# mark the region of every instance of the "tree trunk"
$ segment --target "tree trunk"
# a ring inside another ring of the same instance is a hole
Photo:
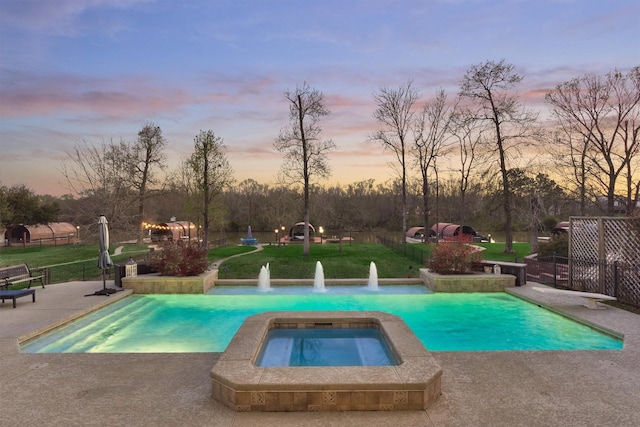
[[[530,254],[537,253],[538,249],[538,228],[540,212],[540,203],[537,196],[533,195],[530,201]]]
[[[499,124],[496,122],[497,143],[499,152],[500,162],[500,166],[503,182],[503,208],[505,216],[505,253],[513,253],[512,217],[511,216],[511,193],[509,184],[508,171],[506,166],[506,162],[504,148],[502,142]]]
[[[406,245],[407,219],[407,202],[406,179],[406,168],[405,157],[404,140],[401,139],[402,149],[402,186],[402,233],[401,242]]]
[[[205,150],[205,154],[203,157],[203,189],[204,193],[203,198],[203,226],[202,247],[208,248],[208,238],[210,221],[209,218],[210,193],[209,186],[209,162],[207,150]]]
[[[138,219],[139,219],[138,223],[139,229],[138,244],[142,244],[144,240],[145,236],[145,230],[142,224],[142,223],[144,219],[144,204],[141,199],[139,202],[138,209]]]
[[[429,241],[429,209],[429,188],[428,181],[423,175],[423,222],[424,232],[423,243],[428,243]]]

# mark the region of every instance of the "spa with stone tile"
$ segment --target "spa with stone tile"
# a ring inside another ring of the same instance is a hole
[[[428,408],[441,394],[441,368],[426,349],[400,317],[382,312],[314,311],[310,312],[267,312],[247,318],[211,371],[213,398],[238,411],[383,411],[420,410]],[[399,364],[392,366],[322,366],[260,367],[255,364],[260,349],[270,330],[280,328],[372,328],[380,329]]]

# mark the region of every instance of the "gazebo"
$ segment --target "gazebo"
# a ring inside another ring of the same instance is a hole
[[[567,234],[569,231],[570,224],[569,221],[564,221],[556,224],[551,231],[551,234],[555,237],[559,237],[560,235]]]
[[[437,223],[432,226],[431,229],[436,235],[438,239],[442,241],[459,240],[471,242],[474,241],[487,241],[486,237],[479,235],[473,227],[467,225],[463,225],[448,223]]]
[[[29,244],[51,245],[76,243],[78,240],[78,229],[70,223],[64,222],[53,222],[55,223],[32,225],[15,225],[7,228],[5,232],[5,239],[9,245],[16,244],[24,245]]]
[[[166,223],[152,224],[144,223],[145,228],[149,230],[149,236],[152,241],[172,240],[173,241],[197,239],[198,237],[198,232],[195,225],[189,221],[174,221]]]
[[[407,230],[406,235],[408,241],[418,241],[423,242],[427,240],[432,237],[436,237],[436,232],[430,228],[428,236],[425,236],[425,228],[420,226],[415,226],[417,227],[412,227]]]
[[[305,222],[298,222],[292,226],[289,230],[288,236],[291,241],[300,240],[304,240],[304,228]],[[313,225],[309,223],[309,235],[310,241],[313,241],[315,233],[315,229]]]

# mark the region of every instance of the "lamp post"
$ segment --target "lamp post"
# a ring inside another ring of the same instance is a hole
[[[78,226],[80,225],[76,226],[77,234],[77,238],[79,244],[80,241],[80,226]]]
[[[280,246],[279,245],[278,235],[279,229],[276,228],[274,231],[275,235],[275,241],[276,245]]]
[[[319,229],[320,237],[321,241],[321,245],[323,242],[323,236],[324,230],[322,226],[320,226]]]

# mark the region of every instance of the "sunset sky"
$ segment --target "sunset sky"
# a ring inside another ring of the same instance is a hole
[[[616,68],[624,72],[640,64],[640,0],[359,0],[285,0],[0,0],[0,185],[25,184],[39,194],[61,195],[70,192],[60,171],[71,148],[83,141],[99,144],[106,139],[133,141],[147,121],[159,125],[168,142],[167,155],[172,167],[192,152],[193,140],[200,130],[212,130],[224,139],[237,182],[250,178],[265,184],[273,184],[283,156],[272,148],[280,129],[288,123],[288,107],[283,94],[304,82],[322,91],[332,115],[322,122],[324,138],[333,139],[339,148],[329,156],[333,175],[327,183],[345,184],[372,178],[380,184],[394,175],[388,163],[393,159],[378,146],[367,142],[368,134],[375,130],[373,92],[384,86],[397,87],[411,78],[426,100],[441,86],[454,98],[464,72],[471,66],[489,60],[510,62],[525,78],[520,90],[529,107],[544,111],[544,93],[563,81],[589,73],[603,74]]]

